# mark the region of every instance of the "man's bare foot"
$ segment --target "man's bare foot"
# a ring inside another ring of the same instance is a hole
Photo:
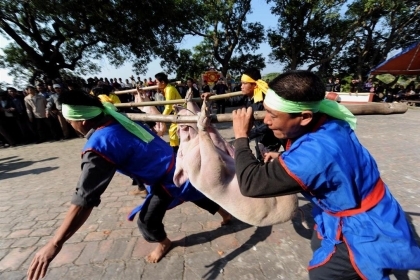
[[[147,256],[146,257],[146,261],[150,263],[155,263],[159,262],[166,253],[170,250],[172,242],[167,238],[164,241],[160,242],[159,243],[155,249]]]
[[[225,210],[221,207],[220,207],[218,211],[218,212],[222,217],[223,221],[222,219],[221,226],[226,225],[230,223],[232,218],[232,215]]]
[[[135,196],[139,195],[142,198],[146,198],[148,194],[147,190],[143,190],[135,189],[137,190],[133,190],[128,193],[131,195],[135,195]]]

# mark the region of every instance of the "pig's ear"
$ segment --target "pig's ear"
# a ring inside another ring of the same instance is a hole
[[[199,111],[200,113],[200,107],[196,104],[198,103],[194,102],[190,101],[191,102],[187,102],[187,108],[190,114],[196,115]]]
[[[183,167],[178,165],[178,162],[176,168],[176,169],[174,173],[173,180],[173,181],[177,187],[179,187],[183,184],[188,180],[188,176],[184,170]]]

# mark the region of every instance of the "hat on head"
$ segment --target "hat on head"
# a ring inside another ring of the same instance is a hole
[[[31,88],[36,89],[35,86],[31,85],[27,85],[26,88],[26,89]]]
[[[10,90],[17,91],[17,89],[13,87],[7,87],[6,91],[7,90]]]
[[[61,88],[61,85],[59,84],[53,84],[53,88]]]

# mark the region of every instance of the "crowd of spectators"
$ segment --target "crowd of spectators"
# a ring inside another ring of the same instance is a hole
[[[414,81],[405,86],[397,84],[392,87],[388,88],[385,84],[379,85],[375,85],[374,90],[375,94],[380,101],[389,102],[397,102],[411,100],[420,100],[420,83],[416,87]]]
[[[124,80],[120,78],[100,78],[94,77],[86,80],[79,78],[61,80],[57,79],[53,80],[46,79],[36,81],[35,85],[29,85],[20,91],[13,87],[8,87],[6,91],[0,90],[0,147],[6,147],[32,143],[41,143],[47,141],[57,141],[79,136],[66,121],[61,114],[61,105],[58,98],[62,91],[80,88],[105,100],[115,103],[136,101],[134,94],[122,94],[116,95],[112,92],[138,88],[143,88],[156,85],[156,81],[150,77],[142,80],[138,77],[132,76]],[[416,86],[414,81],[405,86],[399,84],[389,87],[380,81],[374,82],[369,78],[364,84],[357,79],[352,79],[350,83],[350,93],[365,92],[375,93],[373,102],[398,102],[403,100],[420,99],[420,83]],[[201,92],[213,92],[217,94],[240,91],[241,87],[240,83],[228,82],[224,79],[220,79],[212,88],[205,80],[200,86],[191,78],[187,78],[185,82],[181,81],[176,84],[176,88],[183,99],[190,89],[195,97],[199,97]],[[332,77],[325,83],[327,92],[342,92],[342,83],[338,77]],[[164,94],[155,89],[143,91],[150,100],[161,101],[165,100]],[[219,100],[217,104],[217,113],[225,113],[225,107],[229,105],[229,100]],[[127,112],[140,112],[135,108],[127,108]],[[158,110],[162,112],[164,106],[157,106]]]
[[[332,76],[331,79],[330,77],[325,85],[327,93],[328,92],[340,92],[341,90],[341,83],[339,78],[338,77],[334,79]]]
[[[416,85],[414,81],[412,81],[406,86],[400,84],[396,84],[392,86],[390,86],[380,81],[375,81],[375,83],[371,77],[366,82],[362,83],[359,79],[355,78],[350,81],[349,88],[349,93],[369,92],[374,94],[373,102],[398,102],[406,100],[415,100],[420,99],[420,83]],[[340,92],[342,88],[342,84],[339,78],[329,78],[325,84],[327,92]]]
[[[20,144],[39,143],[47,141],[56,141],[73,137],[77,137],[77,134],[66,121],[61,114],[61,105],[58,100],[59,94],[64,90],[63,85],[57,83],[49,85],[39,83],[35,86],[30,84],[20,91],[13,87],[8,87],[6,91],[0,91],[0,144],[4,147],[15,146]]]
[[[27,85],[22,91],[9,86],[5,91],[0,89],[0,147],[5,147],[49,141],[58,141],[79,136],[66,121],[62,115],[58,96],[64,91],[78,88],[97,96],[103,101],[109,101],[113,103],[135,102],[135,93],[119,94],[117,95],[113,92],[139,88],[143,88],[156,85],[156,81],[150,77],[142,80],[138,77],[132,76],[124,80],[120,78],[99,78],[95,77],[85,80],[80,78],[66,79],[56,79],[52,80],[46,79],[36,81],[34,85]],[[209,92],[211,89],[205,81],[200,88],[191,77],[176,84],[176,88],[183,99],[190,88],[194,97],[199,97],[201,92]],[[147,90],[142,91],[151,101],[165,101],[164,94],[155,89]],[[222,79],[217,83],[218,93],[225,92],[233,90],[225,85],[225,81]],[[136,108],[122,109],[127,112],[142,112]],[[162,112],[164,106],[157,106],[158,110]]]

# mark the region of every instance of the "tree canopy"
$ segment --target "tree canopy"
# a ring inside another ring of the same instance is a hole
[[[137,72],[144,72],[147,65],[160,47],[180,40],[182,36],[176,24],[182,21],[185,8],[188,3],[195,1],[159,0],[140,1],[130,0],[103,0],[99,2],[95,1],[71,0],[23,0],[16,1],[0,0],[0,32],[14,41],[4,49],[5,56],[0,57],[0,63],[5,67],[12,69],[12,74],[24,70],[31,74],[32,80],[42,74],[50,78],[59,77],[61,68],[84,73],[95,72],[98,68],[92,60],[106,57],[112,65],[119,66],[128,60],[133,62]]]
[[[226,77],[229,71],[234,77],[250,66],[264,69],[266,62],[264,55],[256,53],[262,43],[267,40],[271,47],[270,60],[284,65],[284,70],[303,68],[316,71],[323,76],[329,76],[335,73],[346,73],[360,78],[366,76],[371,68],[385,59],[389,52],[420,39],[420,2],[416,0],[353,0],[266,0],[272,7],[271,12],[278,17],[277,27],[267,30],[258,22],[248,22],[252,9],[252,0],[148,0],[144,1],[130,0],[107,0],[95,1],[73,0],[0,0],[0,34],[13,41],[3,49],[4,55],[0,56],[0,66],[9,69],[12,76],[25,78],[30,77],[32,83],[36,77],[45,76],[51,79],[58,77],[62,71],[72,71],[80,75],[97,72],[100,68],[94,61],[106,57],[115,68],[127,62],[132,63],[136,73],[144,73],[149,62],[158,57],[163,59],[161,66],[169,73],[176,73],[177,78],[196,77],[209,67],[217,67]],[[190,49],[180,49],[179,44],[185,36],[195,36],[203,39],[198,45]]]
[[[249,64],[261,69],[265,67],[265,62],[263,56],[255,53],[259,48],[260,44],[265,40],[264,27],[259,23],[247,21],[247,16],[252,12],[251,7],[251,0],[214,0],[212,1],[196,1],[194,5],[189,9],[193,11],[194,16],[190,16],[192,20],[185,25],[181,24],[180,28],[185,35],[198,36],[204,40],[194,50],[195,62],[202,67],[201,72],[207,68],[213,66],[219,69],[225,77],[230,69],[233,74],[243,71]],[[167,50],[162,54],[163,60],[162,65],[169,72],[177,71],[177,65],[185,64],[181,56],[185,50],[178,50],[175,45],[171,50]]]
[[[336,59],[335,65],[340,72],[351,72],[360,79],[368,74],[371,69],[386,59],[388,53],[392,50],[405,47],[415,41],[420,40],[420,1],[385,1],[375,2],[368,0],[361,0],[354,2],[348,6],[347,16],[353,18],[357,18],[359,14],[366,14],[361,24],[355,30],[353,40],[349,41],[341,52],[341,56]]]
[[[268,40],[272,50],[270,57],[273,61],[282,61],[285,65],[285,69],[307,68],[309,70],[317,69],[321,75],[327,76],[335,72],[351,73],[360,78],[366,76],[372,67],[385,59],[388,52],[420,38],[420,31],[419,27],[420,19],[420,2],[415,0],[397,1],[385,0],[381,1],[365,0],[346,1],[342,0],[309,0],[305,1],[291,0],[267,0],[275,4],[271,11],[278,16],[278,28],[268,30]]]

